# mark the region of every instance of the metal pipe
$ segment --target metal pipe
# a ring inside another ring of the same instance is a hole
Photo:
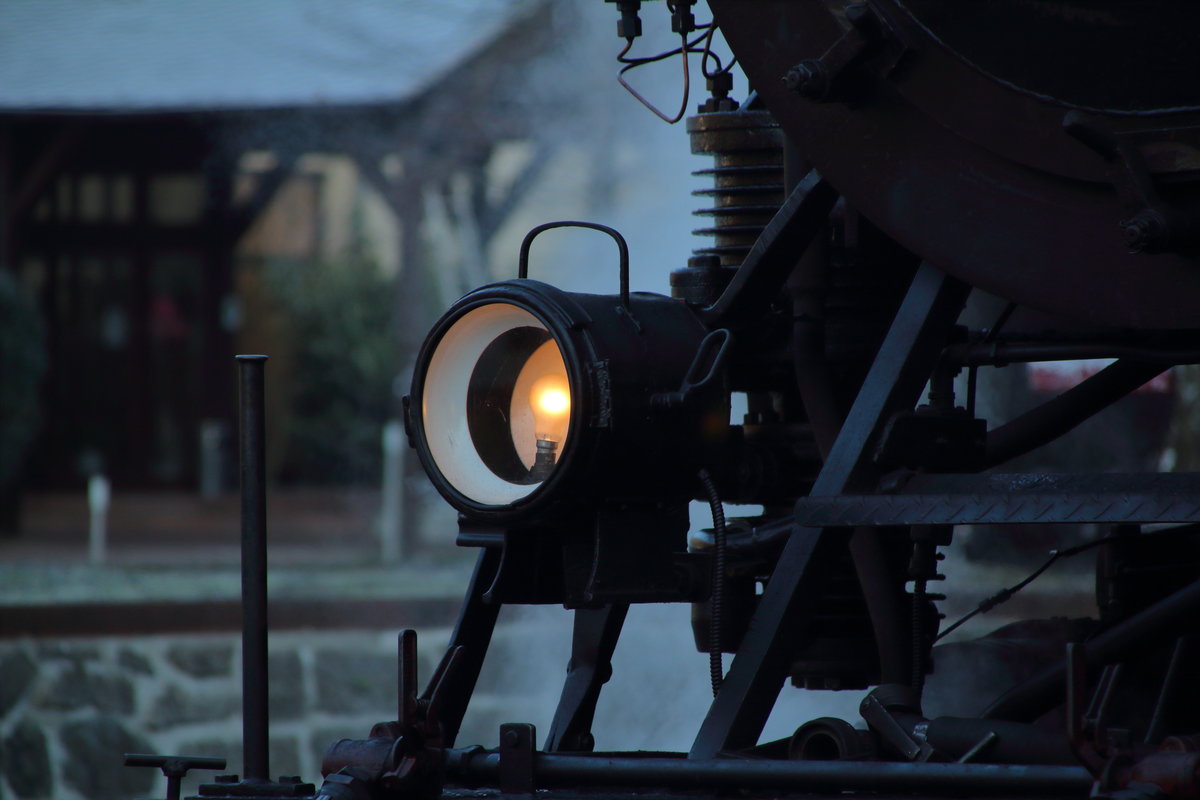
[[[268,781],[267,571],[266,548],[265,441],[264,374],[267,357],[263,355],[238,355],[239,379],[239,452],[241,491],[242,598],[243,620],[243,743],[244,781]]]
[[[822,458],[827,458],[843,422],[844,412],[838,402],[833,378],[825,352],[825,297],[828,287],[828,258],[826,237],[818,236],[806,249],[787,284],[793,303],[793,365],[797,387]]]
[[[1147,648],[1161,640],[1187,632],[1200,606],[1200,580],[1165,598],[1086,642],[1086,661],[1089,669],[1117,661],[1132,647]],[[1029,722],[1036,719],[1063,701],[1066,687],[1067,662],[1063,660],[1003,695],[984,712],[984,718]]]
[[[849,537],[848,546],[870,620],[879,661],[879,683],[910,684],[912,680],[911,635],[910,620],[904,612],[906,608],[902,578],[897,575],[889,558],[879,528],[857,527]]]
[[[1087,795],[1094,778],[1081,767],[1055,766],[827,761],[787,761],[724,759],[688,759],[680,757],[635,757],[624,755],[575,756],[538,753],[534,756],[533,770],[537,787],[596,785],[614,786],[752,790],[917,792],[934,795]],[[447,778],[471,786],[493,783],[499,778],[500,754],[479,749],[447,751]]]
[[[1087,419],[1133,391],[1165,370],[1167,365],[1125,360],[1119,360],[1062,394],[990,432],[987,439],[986,466],[990,468],[1029,452],[1068,432]]]

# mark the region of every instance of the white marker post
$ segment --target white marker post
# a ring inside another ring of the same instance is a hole
[[[106,526],[111,494],[109,481],[102,475],[96,474],[89,479],[87,492],[89,512],[88,557],[91,564],[103,564],[106,557]]]
[[[391,420],[383,427],[382,438],[383,461],[379,529],[382,562],[388,564],[397,563],[403,556],[401,529],[403,523],[404,505],[403,481],[406,443],[402,424],[397,420]]]

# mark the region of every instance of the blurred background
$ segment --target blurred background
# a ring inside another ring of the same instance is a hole
[[[420,628],[423,676],[439,658],[476,554],[454,548],[455,520],[411,456],[397,418],[412,359],[432,322],[457,296],[482,283],[515,277],[517,247],[528,228],[553,219],[584,219],[617,227],[630,242],[633,289],[668,293],[667,276],[696,248],[692,171],[709,165],[690,153],[684,126],[664,124],[617,85],[615,9],[599,0],[241,0],[45,0],[0,5],[0,798],[103,800],[161,793],[162,777],[119,765],[125,751],[224,755],[240,770],[239,548],[234,353],[267,353],[273,771],[316,780],[325,746],[393,716],[395,631]],[[597,721],[598,748],[686,748],[708,705],[706,659],[693,651],[686,606],[634,608]],[[558,608],[508,609],[460,742],[494,745],[501,721],[549,722],[569,648],[570,616]],[[1103,469],[1194,468],[1194,383],[1176,375],[1107,412],[1029,468],[1054,469],[1085,462]],[[530,275],[575,291],[615,292],[616,249],[594,232],[553,231],[534,245]],[[952,561],[977,563],[949,603],[961,612],[1041,562],[1050,540],[1032,535],[1024,545],[961,530]],[[1066,369],[1014,367],[981,377],[981,410],[1002,420],[1099,368],[1086,365]],[[858,696],[792,694],[777,713],[767,735],[787,735],[802,720],[825,713],[853,718]],[[678,58],[635,70],[629,80],[670,115],[679,107],[684,83]],[[1086,565],[1023,604],[1077,616],[1091,610]],[[637,53],[650,54],[676,46],[665,10],[650,3]],[[689,115],[705,94],[694,60]],[[671,698],[672,708],[647,712],[647,697]]]
[[[161,792],[162,777],[120,766],[122,751],[179,752],[228,756],[230,773],[240,771],[239,546],[234,353],[267,353],[273,772],[316,779],[324,747],[394,715],[395,632],[406,625],[421,630],[424,676],[440,656],[476,553],[455,548],[456,519],[425,478],[397,422],[412,358],[432,323],[462,292],[515,275],[517,249],[527,229],[551,219],[585,219],[615,226],[630,240],[633,288],[666,292],[669,269],[684,265],[691,248],[692,162],[683,126],[666,126],[616,83],[617,17],[610,4],[518,0],[251,0],[241,3],[52,0],[0,7],[0,770],[0,798],[124,798]],[[543,686],[553,686],[565,666],[570,615],[553,608],[550,614],[510,615],[462,740],[494,744],[498,722],[527,717],[513,707],[528,687],[513,663],[517,653],[544,653]],[[594,232],[554,231],[538,239],[530,275],[579,291],[616,291],[616,249]],[[683,97],[680,64],[676,59],[639,70],[630,78],[650,100],[674,111]],[[640,45],[650,54],[676,46],[666,14],[655,14]],[[672,617],[704,698],[705,664],[691,647],[685,607]]]

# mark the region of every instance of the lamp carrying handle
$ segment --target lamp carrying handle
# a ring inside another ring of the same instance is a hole
[[[628,245],[622,235],[613,228],[596,223],[577,221],[557,221],[542,224],[535,227],[526,234],[520,248],[519,256],[518,277],[525,280],[528,276],[528,255],[533,239],[543,232],[550,229],[568,227],[586,228],[606,233],[614,239],[617,244],[619,252],[619,273],[621,302],[627,311],[631,311],[629,299],[629,264]]]

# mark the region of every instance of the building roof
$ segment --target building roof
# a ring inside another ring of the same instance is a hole
[[[9,0],[0,4],[0,113],[135,113],[389,104],[414,97],[491,40],[528,4],[528,0]]]

